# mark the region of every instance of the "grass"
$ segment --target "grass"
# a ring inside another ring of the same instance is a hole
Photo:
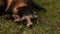
[[[10,20],[6,20],[2,18],[1,20],[0,18],[0,34],[60,34],[60,0],[34,0],[34,2],[40,6],[44,7],[46,10],[46,12],[39,12],[41,11],[37,12],[37,13],[39,17],[38,18],[38,24],[39,25],[35,24],[32,29],[28,28],[21,24],[14,23],[14,22]]]

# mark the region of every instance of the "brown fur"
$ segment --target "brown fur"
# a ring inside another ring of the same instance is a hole
[[[26,5],[25,0],[18,0],[16,3],[16,4],[14,8],[14,13],[17,14],[18,13],[18,9],[17,8],[25,6],[27,6],[27,3]],[[30,19],[30,16],[27,16],[25,17],[27,21],[27,26],[31,25],[32,23]],[[21,19],[19,18],[15,18],[16,21],[18,21]],[[16,20],[16,19],[17,19],[18,20]]]
[[[27,6],[25,2],[25,0],[18,0],[16,3],[16,4],[13,9],[15,14],[19,13],[18,12],[18,9],[17,8],[25,6]]]
[[[27,6],[25,2],[25,0],[17,0],[16,2],[15,0],[15,5],[13,9],[14,13],[14,14],[18,14],[18,9],[17,8],[25,6]],[[7,2],[7,6],[6,11],[8,10],[10,6],[13,1],[12,0],[8,0]]]
[[[27,3],[26,5],[25,0],[17,0],[15,3],[15,5],[13,9],[13,13],[14,13],[12,16],[16,14],[18,14],[18,8],[25,6],[27,6]],[[27,16],[25,17],[27,21],[27,26],[31,25],[32,21],[31,23],[30,16]],[[7,6],[6,10],[8,10],[9,6],[10,7],[12,0],[8,0],[7,2]],[[14,20],[15,22],[20,20],[20,17],[14,16]]]
[[[7,11],[9,8],[12,2],[12,0],[7,0],[7,6],[5,11]]]
[[[0,0],[0,6],[3,5],[4,5],[4,4],[3,0]]]

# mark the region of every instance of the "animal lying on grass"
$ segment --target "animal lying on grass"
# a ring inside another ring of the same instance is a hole
[[[44,10],[45,12],[45,9],[44,8],[40,7],[33,2],[33,0],[8,0],[7,3],[6,13],[10,14],[11,16],[9,17],[13,17],[14,21],[15,22],[19,22],[26,19],[27,21],[26,25],[27,23],[26,27],[27,25],[28,27],[33,24],[31,20],[32,18],[36,18],[37,16],[33,13],[35,13],[35,9],[38,10]],[[8,4],[8,2],[9,2],[9,3]]]

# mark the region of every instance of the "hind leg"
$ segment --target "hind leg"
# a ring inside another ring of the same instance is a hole
[[[6,12],[8,10],[12,2],[12,0],[7,0],[7,6],[5,10]]]
[[[27,25],[26,26],[28,27],[33,24],[31,20],[30,16],[25,16],[25,17],[27,21]]]

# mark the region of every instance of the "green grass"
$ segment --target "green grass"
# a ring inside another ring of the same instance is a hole
[[[38,25],[34,25],[32,29],[28,28],[23,25],[19,24],[18,25],[12,21],[10,20],[0,19],[0,34],[60,34],[60,0],[34,0],[36,4],[38,4],[40,6],[44,7],[46,10],[46,12],[37,12],[38,16],[39,16],[38,19],[39,23],[38,21]]]

